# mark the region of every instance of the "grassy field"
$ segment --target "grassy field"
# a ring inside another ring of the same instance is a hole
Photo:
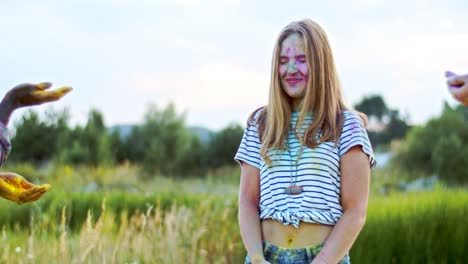
[[[127,166],[111,168],[73,168],[65,166],[36,169],[28,165],[19,165],[3,169],[17,172],[37,182],[52,184],[52,188],[39,202],[20,206],[4,200],[0,201],[0,220],[1,232],[0,263],[242,263],[245,255],[237,224],[237,189],[239,169],[233,168],[212,172],[204,178],[175,179],[159,176],[143,180],[137,167]],[[464,189],[447,189],[441,186],[430,192],[401,193],[393,192],[386,196],[380,195],[379,190],[382,185],[396,182],[387,171],[375,171],[366,225],[351,251],[352,263],[463,263],[468,258],[468,254],[464,249],[468,248],[468,191]]]

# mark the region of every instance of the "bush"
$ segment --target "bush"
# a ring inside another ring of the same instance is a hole
[[[438,118],[431,119],[426,125],[412,128],[403,142],[400,151],[396,154],[395,161],[397,165],[407,170],[423,172],[428,175],[433,174],[437,174],[444,181],[451,184],[464,184],[468,183],[467,170],[466,164],[468,163],[468,116],[462,108],[453,109],[446,104],[442,115]]]

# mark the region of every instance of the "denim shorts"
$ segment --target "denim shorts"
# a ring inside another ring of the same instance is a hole
[[[323,242],[314,246],[311,246],[303,248],[284,248],[276,246],[268,242],[263,241],[263,250],[264,256],[266,260],[273,264],[310,264],[315,257],[319,253],[322,248],[324,244]],[[338,264],[351,264],[350,259],[348,253]],[[250,264],[252,263],[248,255],[245,260],[244,264]]]

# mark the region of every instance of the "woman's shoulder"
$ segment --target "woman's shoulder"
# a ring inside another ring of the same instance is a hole
[[[355,110],[349,109],[347,109],[342,111],[343,118],[344,124],[352,122],[357,122],[365,124],[367,121],[367,117],[365,114]]]
[[[262,106],[254,110],[250,115],[247,121],[247,126],[258,125],[260,120],[266,113],[266,106]]]

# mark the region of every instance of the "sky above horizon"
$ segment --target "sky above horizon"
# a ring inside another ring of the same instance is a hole
[[[60,101],[53,104],[54,109],[69,108],[72,123],[78,124],[86,122],[90,109],[96,109],[103,113],[106,125],[141,123],[150,104],[163,108],[170,102],[174,102],[179,113],[185,112],[188,125],[218,130],[233,122],[244,124],[251,111],[267,103],[273,46],[281,29],[291,21],[309,18],[319,23],[329,36],[346,101],[351,106],[367,95],[380,93],[390,108],[397,109],[414,124],[420,124],[440,114],[444,101],[456,104],[446,90],[444,71],[449,70],[459,73],[468,73],[468,2],[460,0],[436,1],[371,0],[331,1],[165,0],[85,0],[59,1],[8,0],[0,2],[0,65],[2,94],[18,83],[52,81],[55,87],[71,86],[75,89]],[[45,111],[49,106],[36,106],[37,111]],[[24,110],[12,117],[16,120]]]

